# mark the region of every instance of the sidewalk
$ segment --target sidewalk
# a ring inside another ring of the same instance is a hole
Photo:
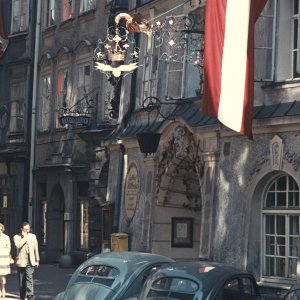
[[[59,268],[57,264],[41,264],[38,269],[35,270],[34,277],[34,284],[36,300],[48,300],[53,299],[55,295],[64,290],[71,276],[75,269],[67,269]],[[17,273],[15,265],[13,265],[11,274],[7,276],[6,293],[6,300],[14,300],[19,299],[18,281],[17,277]]]

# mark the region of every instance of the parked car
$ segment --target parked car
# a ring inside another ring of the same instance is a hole
[[[150,273],[154,271],[160,266],[175,261],[170,258],[163,256],[149,253],[133,252],[109,252],[107,253],[97,254],[81,264],[74,273],[70,279],[68,284],[65,290],[57,295],[54,300],[126,300],[138,295],[144,282]]]
[[[172,300],[178,299],[185,300],[257,300],[261,299],[255,278],[249,273],[224,264],[201,261],[193,261],[189,262],[176,262],[161,267],[154,273],[148,277],[137,300]]]
[[[286,295],[285,294],[284,300],[300,300],[300,283],[295,283],[297,284],[293,285]]]

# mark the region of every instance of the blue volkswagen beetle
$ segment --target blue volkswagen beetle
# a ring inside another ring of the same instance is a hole
[[[261,298],[255,278],[250,274],[246,272],[224,264],[201,261],[192,261],[188,262],[175,262],[161,267],[154,273],[148,277],[137,300],[214,300],[260,300]]]
[[[160,266],[174,261],[172,259],[164,256],[149,253],[133,252],[107,252],[109,253],[98,254],[90,258],[79,266],[72,276],[65,290],[57,295],[53,300],[126,300],[138,295],[146,278]]]

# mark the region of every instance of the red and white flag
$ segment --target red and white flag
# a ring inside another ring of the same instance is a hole
[[[252,136],[252,114],[254,91],[254,25],[265,5],[268,0],[206,0],[206,6],[204,63],[204,84],[203,89],[202,112],[207,115],[218,118],[224,125],[251,138]]]
[[[1,58],[6,49],[8,45],[8,40],[4,32],[3,19],[1,6],[0,8],[0,58]]]

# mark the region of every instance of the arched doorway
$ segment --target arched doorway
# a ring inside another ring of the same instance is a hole
[[[199,256],[203,217],[203,200],[201,188],[202,178],[204,163],[200,146],[200,141],[184,126],[176,125],[170,136],[166,136],[160,154],[160,159],[158,163],[156,178],[156,189],[155,196],[156,204],[153,208],[152,229],[152,250],[165,255],[172,253],[172,258],[185,259],[196,258]],[[169,232],[169,235],[163,236],[160,232]],[[184,252],[181,248],[185,248]],[[209,243],[205,240],[204,243]]]
[[[174,134],[170,139],[168,144],[164,149],[161,155],[161,159],[158,164],[156,200],[159,205],[167,206],[170,205],[174,207],[189,209],[197,211],[202,209],[201,189],[200,182],[200,177],[204,164],[200,151],[199,146],[195,140],[193,134],[188,131],[184,126],[177,126],[174,130]]]
[[[64,194],[61,186],[57,184],[53,186],[47,207],[47,262],[58,262],[59,259],[64,252],[64,221],[65,201]]]

